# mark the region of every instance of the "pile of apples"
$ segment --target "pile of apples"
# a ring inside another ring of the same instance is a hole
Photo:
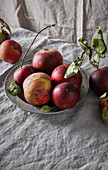
[[[45,104],[46,104],[52,100],[56,106],[60,109],[68,109],[74,107],[78,102],[80,98],[80,87],[82,83],[82,75],[80,72],[77,74],[66,79],[64,78],[66,71],[69,66],[69,64],[63,64],[63,58],[61,54],[57,50],[51,49],[43,49],[39,51],[33,56],[32,63],[32,65],[25,65],[15,71],[13,77],[13,81],[15,81],[19,86],[23,88],[24,96],[26,101],[31,104],[37,106],[41,106]]]
[[[43,49],[37,52],[33,57],[32,61],[32,65],[23,65],[23,62],[31,46],[39,34],[48,27],[55,26],[55,24],[52,24],[42,29],[35,37],[32,42],[30,46],[27,50],[22,60],[20,68],[18,68],[15,72],[13,76],[13,81],[10,85],[10,86],[7,90],[13,95],[17,95],[21,89],[23,90],[25,99],[29,104],[37,106],[42,106],[50,102],[51,101],[60,109],[68,109],[74,107],[78,102],[80,98],[80,87],[82,83],[82,76],[80,72],[77,74],[73,76],[68,78],[64,78],[66,72],[69,66],[69,64],[63,64],[63,58],[61,54],[57,50],[51,49]],[[15,41],[10,39],[11,37],[11,31],[7,23],[3,21],[0,17],[0,21],[2,25],[2,26],[0,30],[0,58],[4,61],[9,63],[13,63],[17,62],[20,58],[22,54],[22,49],[19,43]],[[5,26],[9,33],[3,29]]]
[[[63,64],[63,58],[61,54],[56,50],[52,49],[45,49],[41,50],[35,54],[32,60],[32,65],[24,65],[23,67],[22,63],[20,68],[16,70],[13,76],[13,81],[8,89],[12,95],[17,95],[19,92],[19,87],[23,89],[25,100],[30,104],[37,106],[41,106],[48,103],[52,100],[56,106],[60,109],[68,109],[74,107],[78,102],[80,98],[80,88],[82,81],[82,76],[80,72],[74,76],[71,77],[66,79],[64,78],[66,71],[69,66],[69,64]],[[19,43],[13,40],[11,40],[11,32],[10,28],[6,22],[2,19],[0,18],[1,27],[0,30],[0,58],[4,61],[9,63],[13,63],[17,62],[20,58],[22,54],[22,49]],[[32,45],[34,41],[40,32],[41,32],[45,29],[51,26],[55,26],[55,24],[48,26],[41,30],[36,36],[33,41],[31,45]],[[4,26],[8,31],[8,32],[4,30]],[[28,50],[29,50],[31,46],[30,46]],[[25,55],[23,58],[24,59]]]

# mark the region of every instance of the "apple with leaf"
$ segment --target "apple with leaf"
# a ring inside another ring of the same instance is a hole
[[[107,56],[106,55],[107,48],[103,39],[103,36],[102,31],[100,27],[99,26],[96,30],[96,32],[92,38],[92,47],[88,44],[84,38],[81,38],[77,41],[79,41],[80,45],[84,51],[83,54],[87,54],[85,55],[88,56],[89,60],[89,62],[95,69],[95,71],[90,75],[89,79],[89,83],[92,90],[99,96],[101,96],[103,93],[108,92],[108,68],[107,66],[102,68],[99,68],[99,62],[102,57],[103,59]]]
[[[99,26],[96,30],[96,32],[92,38],[92,44],[93,48],[91,48],[89,44],[88,44],[84,38],[80,38],[79,41],[80,44],[82,48],[85,52],[88,57],[89,57],[89,61],[95,69],[95,71],[90,75],[89,79],[89,83],[91,88],[94,92],[96,95],[100,96],[99,109],[103,119],[104,123],[108,124],[108,91],[108,68],[107,66],[100,68],[99,66],[99,62],[102,57],[103,60],[106,56],[107,48],[104,41],[103,36],[102,30]]]

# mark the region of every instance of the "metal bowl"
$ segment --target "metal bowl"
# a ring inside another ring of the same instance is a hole
[[[18,96],[13,96],[8,93],[7,89],[13,80],[13,75],[16,70],[20,67],[20,64],[16,65],[18,66],[12,67],[14,68],[10,71],[5,80],[5,92],[8,98],[16,105],[20,108],[26,111],[40,114],[55,114],[62,113],[72,110],[70,111],[74,111],[74,106],[73,108],[69,109],[61,110],[54,106],[54,108],[49,112],[43,112],[41,111],[41,107],[34,106],[26,102],[24,98],[23,92],[22,90]],[[75,107],[77,107],[80,102],[85,98],[88,92],[89,88],[89,83],[88,78],[86,74],[82,68],[81,67],[82,79],[82,84],[80,88],[80,99],[76,106]],[[29,64],[33,63],[32,62],[32,60],[28,60],[24,62],[24,65]],[[70,64],[72,62],[65,60],[62,61],[66,64]]]

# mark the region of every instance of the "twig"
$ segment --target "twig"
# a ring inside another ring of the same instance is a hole
[[[52,26],[55,26],[55,24],[53,24],[48,26],[47,26],[38,32],[32,42],[29,47],[25,53],[21,62],[21,68],[22,68],[24,60],[28,53],[31,47],[39,34],[46,29]]]

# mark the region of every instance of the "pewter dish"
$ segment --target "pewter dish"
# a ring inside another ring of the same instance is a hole
[[[17,106],[23,110],[30,112],[41,114],[55,114],[62,113],[72,110],[70,111],[74,111],[74,108],[77,107],[78,107],[78,105],[86,96],[88,92],[89,88],[89,83],[88,78],[86,74],[82,68],[81,69],[82,77],[83,79],[82,84],[80,88],[80,99],[76,106],[70,109],[62,110],[61,110],[54,106],[52,110],[49,112],[44,112],[40,111],[41,107],[39,107],[31,105],[25,101],[23,93],[23,91],[20,92],[18,96],[12,96],[12,95],[8,93],[7,89],[13,80],[13,75],[16,70],[20,67],[20,64],[16,65],[18,66],[12,67],[14,68],[10,71],[5,80],[5,92],[8,98]],[[24,62],[24,65],[29,64],[33,63],[32,62],[32,60],[28,60]],[[70,64],[71,62],[66,60],[62,61],[66,64]],[[48,104],[52,106],[52,103],[50,103]]]

